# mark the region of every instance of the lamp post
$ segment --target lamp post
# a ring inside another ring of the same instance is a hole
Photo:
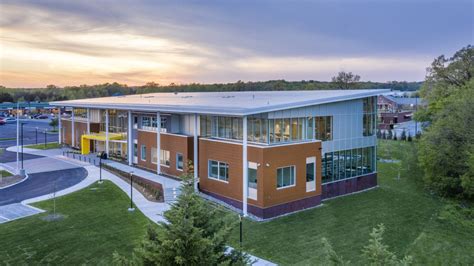
[[[103,181],[102,180],[102,162],[101,160],[103,159],[107,159],[107,154],[105,152],[101,152],[99,155],[99,183],[100,185]]]
[[[47,146],[47,132],[45,129],[44,134],[44,147],[46,150]]]
[[[133,207],[133,172],[131,172],[129,173],[130,177],[130,207],[128,209],[129,212],[132,212],[136,209],[134,208]]]
[[[37,146],[38,142],[38,127],[36,127],[35,130],[35,141],[36,139],[35,143]]]
[[[240,247],[242,250],[242,245],[243,239],[242,241],[243,235],[243,231],[242,218],[242,214],[239,214],[239,220],[240,234],[239,241]]]

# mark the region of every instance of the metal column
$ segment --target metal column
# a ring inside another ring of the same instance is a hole
[[[193,155],[194,163],[194,186],[194,191],[197,192],[198,192],[198,147],[198,119],[199,119],[197,114],[194,114],[194,141],[193,139],[194,149],[193,148],[194,156]]]
[[[128,160],[128,164],[131,166],[133,162],[133,155],[134,151],[133,146],[134,146],[133,141],[133,137],[132,133],[133,128],[132,121],[132,115],[131,111],[128,111],[128,126],[127,141],[128,146],[127,150]]]
[[[160,112],[157,112],[157,117],[156,115],[157,123],[157,134],[156,138],[157,146],[156,150],[157,154],[157,174],[161,174],[161,138],[160,140],[161,134],[161,117]]]
[[[74,108],[72,108],[71,115],[71,128],[72,132],[71,133],[71,147],[75,147],[75,127],[74,123],[75,125],[74,112]]]
[[[243,215],[247,217],[247,210],[248,190],[248,169],[247,148],[247,116],[243,116],[243,143],[242,148],[243,178],[243,211]]]
[[[105,129],[106,137],[105,144],[106,148],[105,150],[108,158],[109,154],[109,113],[107,109],[105,111],[105,120],[106,118],[105,125]]]

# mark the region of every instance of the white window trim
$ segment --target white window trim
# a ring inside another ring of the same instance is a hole
[[[296,171],[296,166],[294,165],[287,165],[289,166],[278,167],[276,170],[277,174],[278,173],[278,169],[288,168],[289,167],[293,167],[294,171],[294,184],[292,185],[282,187],[278,187],[278,175],[276,176],[277,180],[277,190],[285,189],[287,188],[291,188],[296,186],[297,177],[296,174],[297,174]]]
[[[310,163],[314,163],[314,180],[312,181],[308,181],[310,182],[314,182],[315,186],[315,188],[311,190],[307,190],[306,192],[312,192],[316,191],[317,179],[317,170],[316,157],[307,157],[306,160],[306,165]],[[307,180],[306,183],[308,183],[308,182]]]
[[[229,182],[228,180],[224,180],[217,178],[213,177],[209,174],[210,172],[209,162],[212,161],[218,162],[218,175],[220,172],[220,163],[223,163],[228,165],[227,170],[229,170],[229,164],[225,162],[220,161],[211,159],[208,159],[208,179],[209,179],[222,182],[228,184]]]
[[[168,151],[169,155],[169,159],[168,160],[170,164],[170,165],[163,164],[162,165],[161,160],[160,161],[160,166],[161,166],[165,167],[170,168],[171,165],[171,159],[170,161],[171,157],[171,152],[169,150],[165,150],[161,149],[160,152],[160,158],[161,159],[165,157],[163,155],[162,157],[161,151]]]

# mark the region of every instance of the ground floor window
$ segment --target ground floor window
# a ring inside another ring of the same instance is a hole
[[[311,182],[315,180],[315,162],[313,161],[306,163],[306,180],[307,182]]]
[[[209,178],[228,182],[229,168],[229,167],[227,163],[218,161],[210,160],[208,162],[208,176]]]
[[[257,171],[256,167],[254,168],[249,166],[248,171],[248,186],[249,188],[253,188],[257,189]]]
[[[366,147],[362,148],[358,148],[349,150],[344,150],[325,153],[322,159],[322,182],[325,183],[349,178],[374,172],[375,170],[375,147]]]
[[[279,168],[277,170],[277,188],[281,188],[290,187],[295,185],[295,166],[287,166],[289,167],[285,167]]]
[[[170,151],[166,150],[160,150],[160,164],[166,166],[170,166]]]
[[[181,170],[183,170],[184,167],[183,156],[181,153],[177,153],[176,156],[176,169]]]
[[[141,145],[141,160],[146,161],[146,147],[145,145]]]

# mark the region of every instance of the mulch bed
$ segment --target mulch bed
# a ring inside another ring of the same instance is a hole
[[[24,178],[18,175],[13,175],[11,176],[5,177],[1,177],[0,180],[0,188],[2,188],[11,185],[20,181]]]

